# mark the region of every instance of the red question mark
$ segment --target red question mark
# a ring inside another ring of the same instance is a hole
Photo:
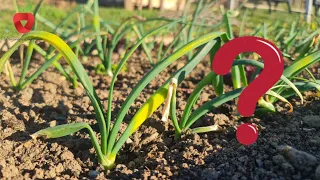
[[[260,75],[245,88],[239,97],[238,106],[238,110],[241,115],[246,117],[250,116],[255,112],[256,104],[260,97],[266,93],[280,78],[283,72],[284,68],[284,63],[281,51],[272,43],[262,38],[250,36],[244,36],[232,40],[223,45],[218,51],[214,57],[213,61],[212,66],[213,71],[220,75],[224,75],[228,73],[232,66],[234,59],[240,54],[246,52],[254,52],[259,54],[264,61],[264,68]],[[244,124],[237,128],[237,133],[236,133],[238,141],[242,144],[247,145],[253,144],[258,138],[258,133],[257,129],[254,125],[250,124]]]

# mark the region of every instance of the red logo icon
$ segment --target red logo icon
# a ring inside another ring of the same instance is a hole
[[[247,123],[239,126],[236,132],[236,135],[238,142],[244,145],[250,145],[252,144],[257,140],[258,136],[258,129],[252,124]]]
[[[247,52],[254,52],[260,55],[264,62],[264,68],[260,75],[244,89],[239,98],[238,105],[238,110],[241,115],[246,117],[250,116],[255,112],[256,104],[260,97],[266,93],[280,78],[283,72],[284,68],[284,63],[281,51],[272,43],[262,38],[249,36],[242,37],[236,38],[228,42],[221,47],[216,54],[213,60],[212,67],[213,71],[220,75],[224,75],[228,73],[232,66],[234,60],[240,53]],[[253,125],[244,124],[238,127],[237,134],[237,138],[240,143],[247,145],[253,144],[257,139],[258,135],[257,128]]]
[[[13,22],[17,31],[22,34],[30,32],[33,27],[34,23],[34,15],[31,13],[16,13],[13,18]],[[27,21],[27,23],[23,26],[21,22],[23,20]]]

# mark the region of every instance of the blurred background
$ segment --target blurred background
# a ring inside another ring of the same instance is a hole
[[[285,23],[298,18],[307,18],[306,14],[308,10],[308,5],[312,5],[309,9],[310,17],[316,16],[320,5],[320,0],[314,0],[310,2],[307,0],[207,0],[206,7],[202,10],[201,17],[206,18],[206,23],[209,25],[213,25],[222,19],[221,9],[230,9],[235,11],[237,15],[232,20],[233,25],[237,26],[241,21],[242,15],[246,9],[249,11],[247,21],[247,27],[253,27],[258,24],[272,22],[275,20],[281,20]],[[174,18],[182,15],[186,8],[190,14],[195,10],[198,0],[99,0],[100,8],[100,15],[104,20],[112,25],[118,25],[124,20],[129,17],[137,15],[147,18],[156,17],[161,17]],[[78,6],[83,6],[88,0],[45,0],[44,4],[40,10],[39,15],[54,23],[58,23],[68,15],[68,13]],[[19,36],[13,25],[12,20],[15,10],[12,0],[0,0],[1,4],[0,9],[0,15],[1,19],[0,28],[0,38],[7,37],[15,37]],[[39,0],[20,0],[18,3],[19,8],[24,8],[30,3],[33,5],[32,12]],[[39,23],[38,30],[42,30],[51,31],[44,23]]]
[[[122,7],[128,10],[132,10],[135,8],[140,9],[138,8],[143,8],[167,10],[175,10],[180,8],[180,10],[184,8],[187,0],[99,0],[100,5],[104,6],[115,7]],[[216,0],[216,4],[222,4],[226,6],[233,6],[233,8],[237,8],[244,2],[246,7],[252,7],[256,6],[258,8],[269,9],[268,0]],[[308,0],[269,0],[274,7],[277,2],[279,6],[275,8],[278,10],[282,10],[286,8],[285,6],[287,2],[289,2],[293,11],[301,11],[305,10],[305,7]],[[77,4],[75,3],[86,3],[88,0],[46,0],[46,3],[52,5],[56,7],[64,7]],[[2,10],[13,8],[12,0],[1,0],[2,5],[0,8]],[[18,3],[24,3],[28,2],[28,0],[22,0]],[[196,3],[198,0],[188,0],[192,3]],[[318,4],[318,0],[313,0],[313,4]],[[34,0],[35,3],[39,0]]]

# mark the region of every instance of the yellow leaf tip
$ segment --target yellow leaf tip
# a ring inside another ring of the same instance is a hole
[[[35,134],[31,134],[30,137],[34,140],[38,139],[36,138],[39,137],[37,133],[33,133]]]
[[[35,133],[30,135],[30,137],[34,140],[35,140],[39,137],[44,137],[45,138],[48,136],[39,134],[37,132]]]

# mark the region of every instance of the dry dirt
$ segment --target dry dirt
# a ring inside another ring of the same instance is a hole
[[[19,92],[12,91],[8,79],[1,73],[0,98],[0,178],[5,179],[235,179],[252,179],[256,180],[265,179],[307,179],[320,180],[320,106],[319,99],[312,93],[305,94],[305,104],[301,105],[297,99],[290,100],[294,105],[294,112],[287,113],[280,102],[276,107],[282,112],[249,118],[239,118],[233,114],[236,108],[233,102],[226,104],[203,117],[195,126],[218,124],[223,128],[223,132],[215,133],[197,134],[187,133],[179,140],[174,139],[174,130],[171,122],[167,123],[160,121],[162,107],[145,122],[131,138],[133,143],[125,145],[118,154],[115,169],[105,172],[98,162],[88,134],[84,131],[62,138],[48,140],[40,139],[33,141],[29,135],[44,128],[55,125],[76,122],[88,122],[98,132],[98,127],[94,118],[93,109],[83,89],[72,89],[67,81],[54,69],[50,68],[41,75],[38,79],[25,89]],[[151,67],[147,59],[136,53],[129,61],[127,66],[130,72],[121,73],[116,84],[113,106],[113,117],[115,117],[122,103],[133,87]],[[180,111],[184,109],[187,98],[195,86],[210,70],[208,61],[200,64],[178,88],[178,118],[182,116]],[[150,94],[163,84],[174,71],[183,64],[184,60],[172,65],[147,87],[132,107],[125,119],[125,124],[129,121]],[[250,146],[244,146],[238,143],[235,137],[235,127],[244,122],[250,122],[256,124],[259,129],[259,137],[256,143]],[[107,106],[108,90],[111,78],[94,74],[94,66],[98,61],[92,57],[85,65],[97,91],[105,106]],[[202,94],[198,104],[205,102],[215,97],[212,87],[207,87]],[[34,72],[44,60],[35,56],[29,71]],[[19,76],[21,68],[18,60],[13,60],[13,71]]]

